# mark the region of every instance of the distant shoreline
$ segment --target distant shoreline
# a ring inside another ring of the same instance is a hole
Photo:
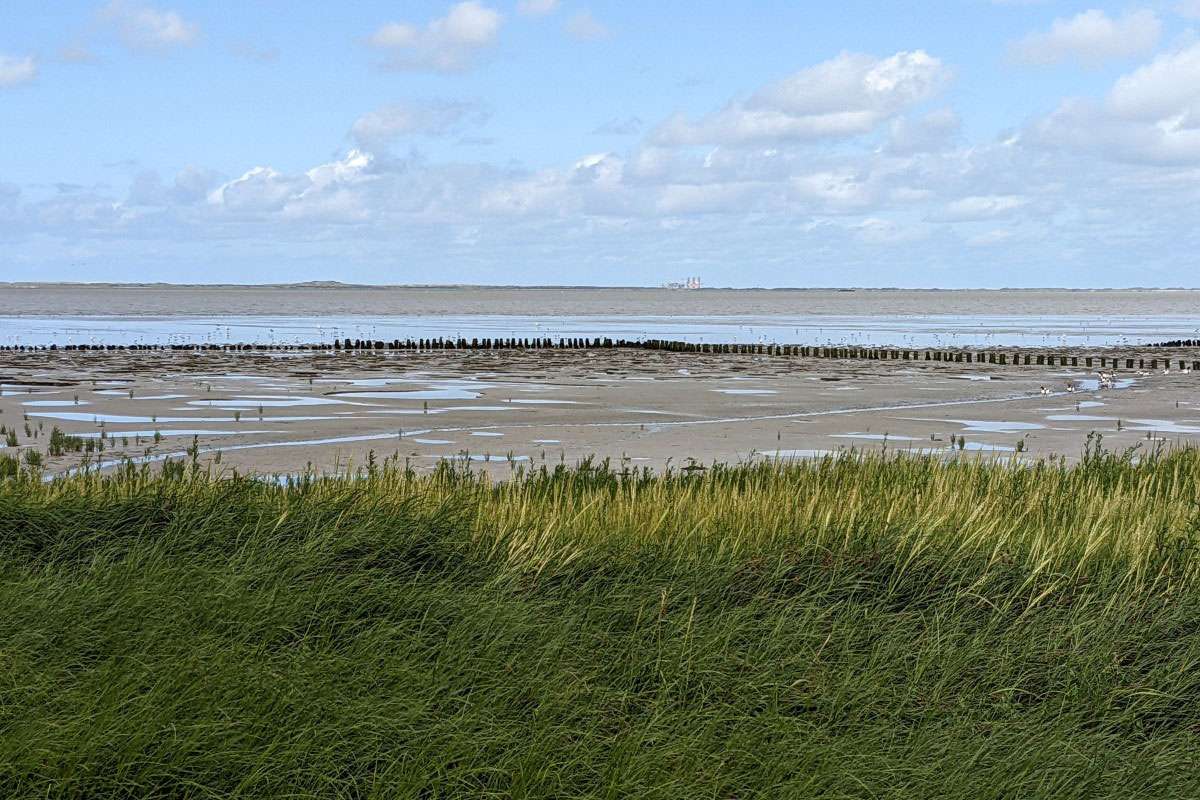
[[[1177,329],[1182,318],[1187,338],[1200,338],[1200,291],[1192,289],[860,289],[832,288],[682,289],[636,287],[506,286],[431,285],[377,286],[326,283],[238,285],[12,283],[0,285],[0,317],[40,316],[45,317],[100,316],[116,317],[282,317],[511,316],[616,318],[633,316],[703,318],[721,316],[767,317],[834,316],[890,318],[937,315],[980,317],[1011,315],[1074,316],[1100,320],[1124,317],[1175,317],[1169,328]],[[898,335],[906,324],[896,321]]]
[[[962,287],[958,288],[881,286],[877,287],[849,287],[827,286],[731,287],[715,286],[696,289],[683,289],[659,286],[537,285],[503,284],[380,284],[346,283],[335,281],[316,281],[292,283],[263,283],[259,284],[135,282],[131,283],[109,282],[0,282],[0,289],[83,289],[90,288],[171,290],[176,289],[206,290],[301,289],[324,290],[457,290],[556,291],[560,290],[585,291],[738,292],[920,292],[943,293],[984,292],[1062,292],[1085,293],[1126,292],[1187,292],[1200,291],[1200,286],[1192,287],[1179,286],[1157,287],[1138,286],[1089,288],[1083,287]]]

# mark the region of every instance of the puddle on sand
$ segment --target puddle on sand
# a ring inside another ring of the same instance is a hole
[[[964,431],[974,432],[1008,433],[1043,429],[1046,427],[1038,423],[1010,421],[974,420],[952,419],[944,422],[953,422],[964,426]],[[922,420],[929,422],[938,422],[938,420]]]
[[[131,399],[127,390],[113,390],[98,390],[93,392],[93,394],[118,397],[135,400],[159,400],[182,399],[192,396],[185,394],[170,394],[148,395],[143,396],[135,394]]]
[[[499,432],[481,431],[473,431],[468,435],[479,437],[501,437],[505,435]]]
[[[778,394],[777,390],[761,389],[713,389],[709,391],[730,395],[773,395]]]
[[[1100,391],[1100,380],[1096,378],[1084,378],[1082,379],[1075,379],[1073,382],[1079,390],[1086,391]],[[1114,379],[1112,389],[1125,389],[1134,385],[1135,381],[1130,378]]]
[[[82,406],[91,405],[86,401],[60,400],[41,400],[39,401],[24,401],[21,405],[32,407],[65,407]]]
[[[346,401],[330,398],[303,397],[261,396],[240,396],[232,399],[196,400],[188,401],[187,405],[193,406],[228,409],[233,410],[254,410],[259,407],[268,408],[346,404]]]
[[[510,399],[505,401],[509,403],[527,405],[550,405],[583,404],[578,401],[546,399]]]
[[[61,389],[54,389],[48,390],[42,389],[40,390],[32,387],[22,388],[17,389],[9,388],[0,389],[0,397],[8,397],[25,396],[41,394],[54,394]],[[10,387],[15,385],[9,384]]]
[[[459,388],[433,388],[423,390],[395,391],[359,391],[337,392],[337,396],[371,399],[424,400],[469,400],[478,399],[482,393]]]
[[[124,415],[101,413],[71,412],[30,412],[28,416],[68,421],[142,424],[214,422],[228,423],[232,421],[231,417],[185,417]],[[333,416],[271,416],[268,421],[275,422],[318,421],[341,419]]]
[[[433,445],[451,445],[455,443],[450,440],[433,439],[417,438],[413,438],[412,441],[422,444]]]
[[[208,436],[231,435],[253,435],[277,433],[276,431],[254,430],[226,430],[204,429],[165,429],[125,431],[108,430],[104,432],[107,439],[132,438],[140,437],[152,440],[157,432],[163,437],[174,436]],[[92,432],[74,433],[68,435],[84,438],[97,438],[102,434],[97,431]]]
[[[631,408],[617,408],[612,410],[616,412],[669,416],[696,416],[696,415],[673,412],[662,410]]]
[[[555,439],[535,439],[531,441],[534,444],[560,444],[562,441]]]
[[[413,415],[436,414],[443,413],[444,409],[387,409],[385,410],[372,410],[365,413],[369,414],[388,415]],[[355,412],[337,412],[340,414],[352,414]]]
[[[871,433],[863,433],[851,432],[853,433],[835,434],[831,435],[831,438],[845,438],[884,441],[922,441],[921,437],[915,437],[902,435]]]
[[[1167,420],[1155,419],[1132,419],[1128,421],[1134,424],[1126,429],[1131,430],[1170,434],[1179,434],[1183,435],[1194,434],[1200,434],[1200,422],[1193,424],[1186,424]],[[1186,422],[1194,422],[1190,420]]]
[[[967,441],[962,448],[952,447],[951,450],[958,449],[975,452],[1015,452],[1016,448],[1012,446],[994,444],[982,442]]]

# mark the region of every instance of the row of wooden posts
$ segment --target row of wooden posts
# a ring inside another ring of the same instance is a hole
[[[1104,369],[1149,369],[1170,368],[1173,360],[1166,358],[1134,358],[1112,354],[1085,356],[1038,352],[987,350],[928,350],[765,344],[699,343],[668,340],[637,340],[580,337],[555,339],[547,338],[429,338],[394,340],[339,339],[329,343],[301,344],[231,344],[43,345],[12,345],[0,347],[2,351],[32,352],[49,351],[161,351],[212,352],[315,351],[357,352],[367,351],[509,350],[562,349],[632,349],[684,353],[721,354],[748,354],[846,360],[946,362],[968,364],[1080,367]],[[1200,372],[1200,360],[1176,359],[1179,369],[1194,369]]]

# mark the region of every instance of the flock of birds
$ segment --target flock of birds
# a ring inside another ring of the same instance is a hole
[[[1115,384],[1115,373],[1111,371],[1098,371],[1098,389],[1113,389]],[[1081,390],[1074,382],[1069,382],[1066,387],[1066,393],[1075,393]],[[1044,396],[1052,395],[1054,391],[1049,387],[1044,385],[1039,388],[1039,393]],[[1135,374],[1140,377],[1149,377],[1152,373],[1146,370],[1139,370]],[[1190,374],[1193,370],[1189,367],[1184,367],[1175,371],[1181,374]],[[1169,375],[1174,373],[1169,366],[1161,370],[1161,375]]]

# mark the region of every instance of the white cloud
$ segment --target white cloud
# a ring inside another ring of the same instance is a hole
[[[370,193],[364,190],[378,178],[373,172],[374,158],[369,154],[352,149],[343,159],[317,166],[300,175],[285,175],[269,167],[255,167],[237,178],[222,184],[207,194],[207,205],[212,213],[235,220],[241,219],[246,221],[272,219],[282,223],[309,220],[327,224],[361,223],[371,219],[372,213]]]
[[[893,120],[889,128],[889,135],[886,147],[888,152],[899,155],[911,155],[915,153],[937,151],[950,145],[961,130],[961,121],[952,109],[946,108],[931,112],[919,118],[901,117]]]
[[[1193,19],[1200,19],[1200,0],[1181,0],[1175,7],[1176,13],[1186,18]]]
[[[937,93],[949,80],[949,71],[940,60],[918,49],[879,59],[867,55],[844,53],[765,87],[744,101],[734,101],[723,109],[693,122],[682,115],[672,116],[655,131],[653,140],[664,145],[730,144],[851,137],[872,131],[880,124]]]
[[[1107,61],[1144,54],[1152,50],[1160,38],[1162,25],[1155,13],[1145,9],[1132,11],[1119,18],[1110,18],[1103,10],[1091,9],[1070,18],[1059,18],[1053,22],[1049,31],[1031,33],[1011,46],[1012,57],[1019,62],[1031,65],[1048,65],[1068,61],[1075,61],[1088,66],[1097,66]]]
[[[520,0],[517,5],[517,10],[519,14],[526,16],[546,16],[556,11],[559,7],[559,0]]]
[[[610,37],[610,31],[605,25],[595,18],[593,14],[586,9],[573,15],[565,24],[565,29],[568,35],[579,41],[598,41]]]
[[[745,212],[751,210],[753,206],[752,199],[758,187],[750,183],[733,183],[728,182],[711,184],[671,184],[661,188],[655,206],[656,212],[669,216],[717,213],[728,213],[735,208]]]
[[[816,209],[824,213],[842,213],[868,209],[875,206],[878,199],[876,189],[860,171],[850,167],[844,167],[839,169],[794,176],[789,183],[794,197],[815,204]]]
[[[1016,195],[994,195],[978,196],[965,197],[949,202],[941,211],[932,215],[933,220],[941,222],[962,222],[984,220],[1007,216],[1015,212],[1029,203],[1028,198]]]
[[[220,240],[223,270],[239,252],[245,264],[262,265],[264,252],[278,253],[280,261],[314,271],[336,262],[392,281],[401,267],[416,281],[438,269],[449,280],[489,280],[519,261],[522,281],[588,280],[623,268],[622,281],[642,276],[635,264],[661,264],[668,273],[703,274],[707,280],[767,283],[850,273],[856,281],[890,283],[900,279],[988,283],[998,273],[1015,282],[1073,281],[1064,263],[1080,263],[1076,282],[1133,282],[1137,269],[1159,269],[1181,281],[1194,271],[1186,256],[1200,247],[1193,211],[1200,202],[1200,154],[1189,169],[1162,169],[1165,142],[1179,160],[1200,91],[1200,52],[1181,47],[1116,80],[1106,96],[1065,102],[1059,112],[1001,140],[968,142],[952,109],[925,106],[949,77],[944,65],[922,52],[881,59],[844,55],[743,96],[729,105],[740,113],[773,114],[786,121],[775,136],[745,136],[722,111],[689,123],[683,141],[664,138],[661,131],[620,143],[620,153],[597,152],[535,168],[454,160],[438,163],[387,145],[404,136],[456,136],[486,116],[473,104],[431,100],[384,105],[357,119],[348,134],[358,148],[306,170],[279,170],[265,164],[225,178],[190,167],[172,178],[125,168],[129,190],[80,186],[51,197],[51,189],[30,184],[21,195],[0,187],[0,236],[31,264],[36,253],[21,243],[35,239],[92,247],[114,262],[143,244],[153,264],[184,262],[189,249],[211,266],[212,242]],[[991,244],[987,259],[962,259],[964,248]],[[630,131],[638,125],[616,118],[613,126]]]
[[[467,0],[451,7],[446,16],[432,20],[423,27],[403,22],[388,23],[380,27],[368,40],[372,46],[389,54],[388,67],[404,70],[425,70],[441,72],[459,72],[470,68],[482,52],[491,47],[497,39],[502,22],[502,14],[475,0]]]
[[[1014,232],[1007,229],[994,229],[970,236],[965,241],[967,245],[974,247],[988,247],[1007,243],[1013,238]]]
[[[873,217],[868,217],[850,226],[859,240],[872,244],[894,244],[922,239],[929,235],[927,226],[915,223],[909,223],[901,224],[892,219]]]
[[[175,206],[186,205],[203,200],[218,180],[215,172],[192,166],[188,166],[175,175],[173,186],[165,186],[155,171],[143,171],[134,176],[127,199],[128,206]]]
[[[1118,79],[1109,94],[1107,104],[1114,113],[1131,119],[1158,120],[1183,114],[1190,116],[1193,125],[1200,124],[1200,43],[1194,43],[1189,47],[1158,56],[1153,61]]]
[[[101,12],[101,18],[114,25],[121,40],[130,48],[144,50],[165,50],[176,47],[193,45],[198,38],[200,31],[199,26],[185,19],[176,11],[159,9],[126,0],[112,0]]]
[[[386,146],[400,137],[408,135],[443,136],[460,130],[463,126],[483,124],[488,115],[478,104],[466,102],[436,101],[425,101],[383,106],[358,118],[351,127],[351,134],[361,148],[374,149]]]
[[[1200,162],[1200,41],[1183,48],[1159,55],[1153,61],[1118,79],[1102,102],[1088,99],[1073,98],[1063,101],[1054,112],[1034,121],[1026,130],[1026,139],[1032,144],[1088,151],[1117,160],[1155,164],[1176,164]]]
[[[592,133],[598,135],[627,136],[637,134],[643,127],[643,121],[638,116],[631,116],[626,118],[613,118],[606,121],[593,130]]]
[[[31,56],[18,57],[0,54],[0,88],[11,88],[32,81],[37,77],[38,69],[35,59]]]

